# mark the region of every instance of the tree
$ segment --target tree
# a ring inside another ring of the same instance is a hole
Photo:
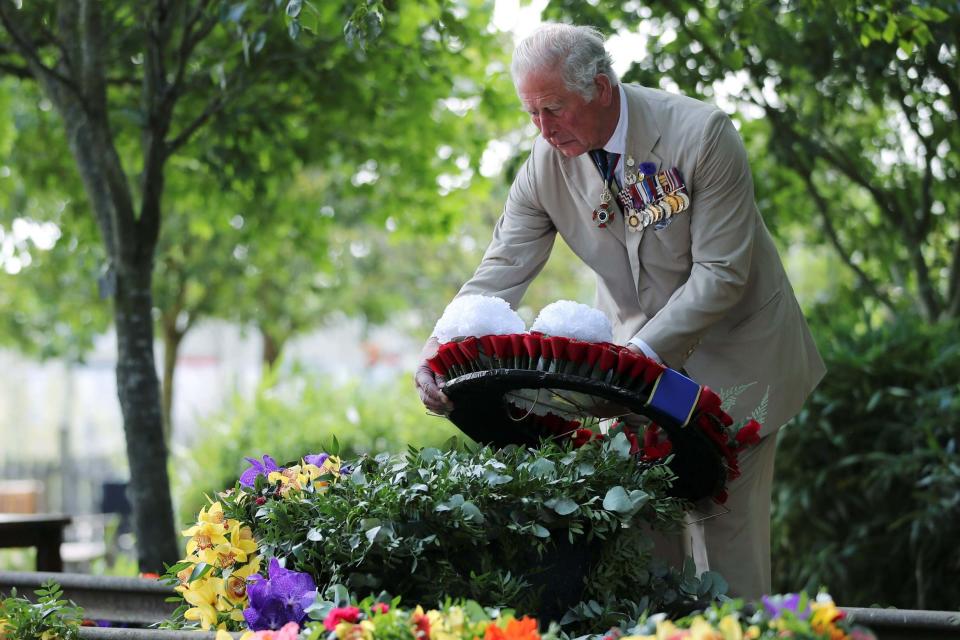
[[[325,117],[335,135],[325,150],[353,150],[360,115],[368,125],[410,97],[410,87],[425,85],[459,99],[484,93],[475,84],[457,85],[457,67],[467,61],[478,65],[479,51],[457,31],[478,21],[474,11],[460,18],[435,3],[386,12],[381,3],[287,3],[285,14],[277,10],[279,3],[159,0],[151,3],[97,2],[22,3],[1,0],[0,70],[36,82],[59,116],[103,246],[107,266],[103,289],[112,296],[118,344],[117,383],[124,424],[141,569],[155,570],[178,556],[173,529],[160,396],[153,355],[152,276],[163,214],[169,161],[189,150],[204,152],[200,160],[224,168],[225,183],[244,179],[240,167],[256,165],[261,157],[245,146],[243,132],[266,134],[274,123],[305,109],[305,105],[291,100],[287,87],[298,84],[327,94]],[[361,45],[374,36],[383,20],[390,27],[377,45],[409,64],[394,66],[389,88],[351,73],[385,59],[343,46],[341,31]],[[192,146],[219,123],[230,123],[218,145]],[[414,66],[432,52],[442,61],[435,69]],[[413,171],[433,160],[411,155],[405,159]],[[411,37],[419,43],[418,55],[405,57]],[[311,32],[311,38],[289,39],[303,28]],[[400,156],[402,140],[396,140],[395,157]]]
[[[721,0],[710,3],[671,0],[641,6],[631,2],[607,1],[596,6],[564,0],[553,0],[546,14],[594,24],[611,32],[644,22],[650,35],[646,55],[631,68],[625,78],[655,87],[674,87],[693,95],[713,99],[726,79],[732,102],[740,120],[761,117],[769,137],[765,156],[751,156],[755,169],[772,160],[778,168],[759,170],[763,177],[780,181],[757,186],[759,191],[797,194],[788,211],[764,209],[765,216],[786,226],[801,226],[815,240],[829,243],[853,276],[867,301],[893,312],[916,307],[928,323],[960,315],[960,235],[957,231],[960,194],[952,187],[960,171],[960,84],[957,67],[960,9],[955,3],[939,0],[920,4],[895,0],[866,4],[850,0],[829,5],[810,0],[747,4],[739,0]]]

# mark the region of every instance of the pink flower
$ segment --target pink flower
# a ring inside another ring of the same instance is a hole
[[[255,632],[250,638],[252,640],[298,640],[299,633],[300,629],[298,624],[294,622],[289,622],[279,630],[264,630]]]
[[[389,611],[390,607],[387,603],[381,602],[376,602],[371,607],[371,612],[379,614],[384,614]]]
[[[340,622],[356,623],[359,620],[360,612],[359,608],[351,606],[345,607],[336,607],[331,610],[325,618],[323,622],[325,628],[329,631],[333,631]]]

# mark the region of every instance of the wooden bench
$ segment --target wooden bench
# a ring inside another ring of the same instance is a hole
[[[64,528],[72,522],[69,516],[58,514],[20,514],[0,513],[0,547],[37,547],[36,566],[37,571],[56,572],[63,572],[63,562],[60,551]]]

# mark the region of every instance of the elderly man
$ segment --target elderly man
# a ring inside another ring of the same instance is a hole
[[[650,88],[619,83],[600,33],[590,27],[545,24],[516,47],[511,70],[519,99],[541,133],[513,183],[506,205],[480,266],[457,295],[476,293],[502,297],[515,306],[547,259],[557,232],[597,276],[597,303],[613,323],[615,340],[686,373],[699,383],[739,395],[730,415],[739,420],[757,411],[763,425],[761,442],[743,456],[741,477],[729,485],[728,512],[689,528],[695,557],[727,578],[732,596],[755,598],[770,590],[769,514],[777,429],[796,414],[825,371],[779,257],[755,203],[752,179],[743,143],[730,119],[715,106]],[[426,408],[441,413],[452,409],[437,380],[425,364],[419,367],[415,379]],[[437,348],[433,337],[423,349],[427,357]]]

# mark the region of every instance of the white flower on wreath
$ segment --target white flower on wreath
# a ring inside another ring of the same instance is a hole
[[[435,326],[433,334],[441,344],[460,338],[475,336],[523,333],[527,330],[524,321],[510,306],[508,302],[498,297],[478,295],[466,295],[454,299],[447,307]]]
[[[559,300],[548,305],[542,309],[532,326],[530,331],[537,331],[550,336],[560,336],[590,342],[612,342],[613,338],[611,323],[603,312],[587,305],[567,300]]]

